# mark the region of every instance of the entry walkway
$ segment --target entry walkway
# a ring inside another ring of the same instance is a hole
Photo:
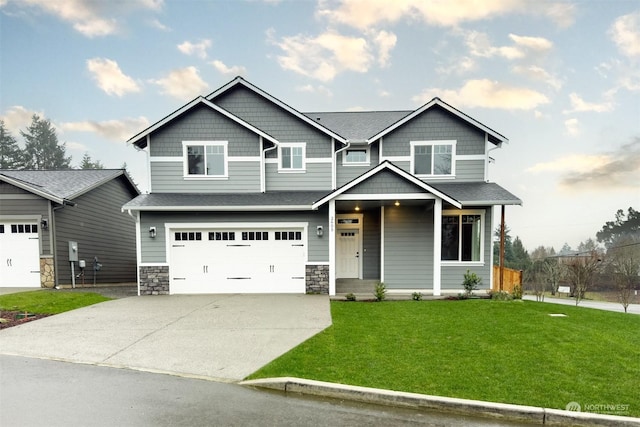
[[[577,307],[591,308],[617,312],[625,312],[622,304],[618,303],[587,300],[581,300]],[[546,303],[558,304],[575,306],[575,299],[565,299],[549,297],[545,296],[544,301]],[[628,313],[640,315],[640,304],[629,304],[627,311]],[[531,295],[524,295],[523,300],[536,301],[536,297]]]
[[[131,297],[109,301],[27,323],[0,331],[0,354],[14,355],[136,369],[229,381],[240,380],[269,362],[331,325],[329,297],[321,295],[264,294],[250,295],[228,294],[224,295],[186,295]]]

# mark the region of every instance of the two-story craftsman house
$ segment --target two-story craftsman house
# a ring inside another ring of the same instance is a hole
[[[294,293],[317,292],[335,294],[337,280],[344,278],[380,280],[390,290],[439,295],[460,292],[464,272],[469,269],[481,276],[487,289],[492,281],[492,214],[494,205],[522,204],[519,199],[496,184],[487,181],[490,151],[508,141],[505,137],[437,98],[416,110],[328,113],[302,113],[240,77],[205,97],[197,98],[129,140],[139,149],[147,151],[151,193],[139,196],[122,207],[136,217],[140,294],[217,293]]]

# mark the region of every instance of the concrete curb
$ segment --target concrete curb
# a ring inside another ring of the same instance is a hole
[[[640,426],[640,418],[579,412],[518,405],[453,398],[346,385],[312,380],[288,377],[280,377],[245,381],[238,383],[241,385],[275,390],[350,400],[360,402],[418,409],[426,409],[444,412],[452,412],[469,415],[544,425],[561,426],[618,426],[623,427]]]

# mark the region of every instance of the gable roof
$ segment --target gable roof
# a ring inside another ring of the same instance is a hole
[[[330,200],[335,198],[373,176],[383,171],[388,170],[415,185],[426,192],[433,194],[438,197],[459,208],[463,205],[457,200],[442,192],[430,185],[424,182],[413,175],[403,170],[387,160],[358,177],[318,200],[312,205],[315,210]]]
[[[368,142],[369,137],[378,133],[400,120],[413,111],[365,111],[343,112],[315,112],[303,113],[308,117],[318,122],[344,136],[350,142]]]
[[[172,113],[147,128],[134,136],[127,141],[142,149],[146,147],[147,143],[146,136],[159,129],[170,122],[196,107],[203,105],[214,110],[244,127],[270,141],[275,144],[279,143],[277,139],[240,118],[221,107],[215,104],[201,96],[199,96]]]
[[[276,105],[315,128],[333,138],[343,143],[347,143],[347,139],[333,130],[314,120],[308,117],[294,108],[247,81],[240,76],[238,76],[228,83],[206,96],[207,100],[212,101],[216,98],[235,87],[240,85],[265,98]]]
[[[488,127],[464,113],[436,97],[421,107],[412,112],[386,128],[368,138],[368,142],[372,142],[386,135],[411,120],[428,110],[437,106],[442,108],[447,111],[473,126],[487,133],[489,141],[496,145],[500,145],[504,142],[508,142],[508,138]]]
[[[136,194],[140,193],[138,189],[124,169],[103,169],[99,170],[87,169],[79,169],[77,170],[0,170],[0,181],[6,182],[19,188],[60,204],[70,203],[76,198],[120,176],[124,176],[129,184]]]

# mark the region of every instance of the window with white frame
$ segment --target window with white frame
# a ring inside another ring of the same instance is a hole
[[[419,176],[449,176],[454,175],[454,162],[456,141],[411,141],[411,151],[412,173]]]
[[[279,171],[289,172],[304,171],[305,169],[305,155],[306,147],[304,143],[281,143],[278,148],[279,160]]]
[[[205,142],[183,141],[183,149],[185,165],[185,169],[184,173],[186,177],[227,177],[227,141]]]
[[[441,261],[474,262],[482,262],[484,239],[483,235],[484,225],[484,215],[479,212],[457,213],[451,213],[445,212],[442,216],[442,234],[441,257]]]
[[[344,152],[343,157],[343,164],[348,165],[367,165],[370,163],[369,156],[369,147],[362,147],[360,148],[354,148],[348,149]]]

